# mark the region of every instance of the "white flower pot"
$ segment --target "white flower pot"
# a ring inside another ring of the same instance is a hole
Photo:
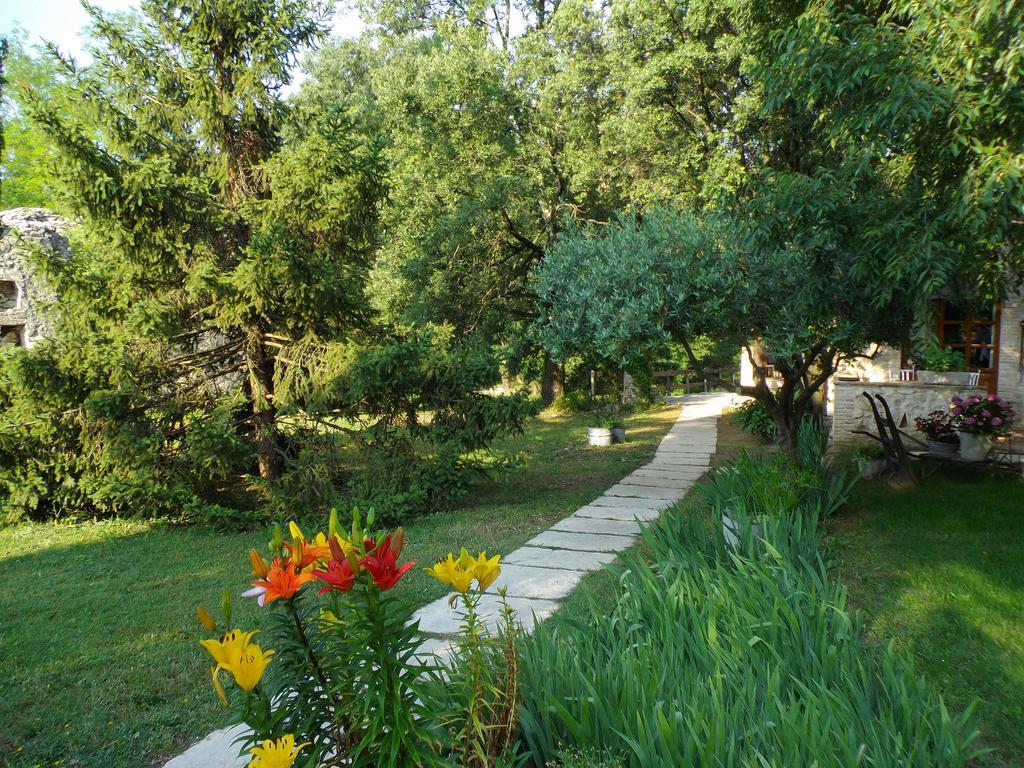
[[[589,446],[606,447],[613,445],[613,437],[612,430],[604,428],[588,427],[588,442]]]
[[[967,461],[985,461],[992,446],[992,437],[987,435],[981,435],[972,433],[960,432],[960,454],[961,458]]]
[[[749,530],[754,539],[758,539],[762,538],[763,532],[762,526],[758,523],[748,523],[744,524],[737,520],[732,519],[723,513],[722,517],[723,533],[726,542],[729,547],[736,548],[740,543],[744,533],[744,529]]]
[[[942,442],[926,440],[928,452],[937,455],[956,455],[958,448],[957,443]]]
[[[962,386],[970,386],[974,373],[966,371],[936,371],[918,370],[916,373],[916,379],[919,383],[934,384],[944,384]]]

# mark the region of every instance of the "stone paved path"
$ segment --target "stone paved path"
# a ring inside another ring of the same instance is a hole
[[[641,523],[653,520],[664,510],[682,499],[700,476],[706,472],[717,445],[717,419],[733,397],[728,393],[694,394],[671,400],[683,406],[678,420],[661,441],[651,462],[622,479],[600,496],[512,552],[502,555],[502,574],[481,601],[482,615],[493,625],[497,618],[499,586],[507,587],[509,601],[527,632],[532,630],[535,622],[551,615],[587,572],[599,569],[636,541]],[[242,732],[239,727],[219,730],[166,764],[164,768],[241,768],[245,763],[231,742]],[[422,630],[432,636],[423,646],[424,653],[445,654],[451,637],[458,629],[460,615],[449,606],[447,595],[422,607],[415,614]]]
[[[682,397],[682,410],[677,421],[661,441],[652,461],[624,478],[600,496],[502,558],[502,575],[487,591],[494,594],[499,587],[506,587],[509,601],[528,632],[536,622],[551,615],[587,572],[601,568],[634,543],[640,532],[639,522],[647,522],[683,498],[698,478],[706,472],[717,445],[717,419],[733,397],[727,393],[712,393]],[[425,651],[444,655],[450,638],[459,628],[460,613],[450,607],[446,595],[422,607],[415,614],[423,631],[434,637],[423,646]],[[485,619],[492,625],[497,620],[499,604],[497,594],[484,596],[482,604]]]

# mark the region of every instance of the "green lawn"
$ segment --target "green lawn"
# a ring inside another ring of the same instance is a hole
[[[0,737],[0,764],[8,768],[63,765],[105,767],[156,765],[226,721],[209,684],[208,661],[196,642],[201,636],[194,619],[195,604],[217,605],[223,587],[239,594],[247,585],[249,547],[267,541],[267,532],[224,534],[197,528],[175,528],[141,523],[109,521],[78,525],[29,524],[0,530]],[[531,420],[524,434],[498,442],[496,452],[521,458],[516,467],[492,478],[478,481],[458,508],[420,519],[407,526],[408,556],[425,565],[459,545],[506,553],[601,492],[647,459],[678,413],[678,408],[659,408],[628,419],[628,444],[603,450],[585,447],[586,417],[544,417]],[[414,605],[444,594],[444,588],[416,568],[397,589]],[[237,598],[235,626],[258,626],[255,603]]]
[[[881,641],[891,641],[915,657],[915,668],[942,691],[949,705],[960,710],[976,698],[980,700],[976,712],[984,743],[995,750],[976,764],[992,768],[1024,765],[1024,483],[970,474],[952,473],[927,477],[919,488],[894,492],[875,482],[860,483],[851,506],[833,521],[836,574],[849,586],[851,603],[861,609],[869,635]]]

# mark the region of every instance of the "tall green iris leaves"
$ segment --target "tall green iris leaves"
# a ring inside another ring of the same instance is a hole
[[[596,610],[585,624],[549,622],[540,626],[527,647],[522,663],[524,699],[521,728],[538,766],[554,757],[560,745],[589,745],[619,756],[629,768],[684,766],[959,766],[976,753],[969,715],[954,716],[892,648],[870,646],[862,640],[859,625],[846,609],[846,589],[830,579],[820,554],[819,511],[832,508],[842,485],[799,469],[808,492],[791,494],[789,506],[764,522],[763,541],[747,534],[734,551],[722,541],[720,514],[736,507],[735,483],[711,489],[712,521],[667,515],[647,532],[652,561],[631,560],[621,578],[621,593],[613,611]],[[749,503],[745,509],[756,517],[758,504]]]

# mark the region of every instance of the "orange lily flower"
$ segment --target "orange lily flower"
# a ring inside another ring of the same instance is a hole
[[[260,579],[251,583],[253,588],[242,594],[247,597],[254,596],[258,598],[258,604],[262,606],[277,599],[291,599],[304,584],[316,579],[312,573],[296,573],[296,563],[287,558],[283,563],[279,558],[274,558],[273,563],[264,579]]]

